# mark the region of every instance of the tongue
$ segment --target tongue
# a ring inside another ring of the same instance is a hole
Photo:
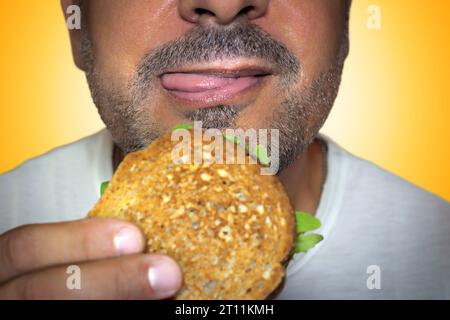
[[[187,73],[174,73],[170,74],[166,74],[162,76],[162,84],[165,89],[170,90],[180,91],[187,92],[202,92],[214,89],[225,87],[237,81],[240,78],[228,77],[223,77],[212,75],[199,74]]]

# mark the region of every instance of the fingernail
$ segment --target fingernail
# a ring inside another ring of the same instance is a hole
[[[125,227],[120,229],[114,237],[114,245],[118,253],[122,255],[124,254],[128,254],[140,252],[142,249],[142,242],[141,235],[137,229],[129,227]]]
[[[176,293],[181,285],[181,273],[179,268],[176,263],[168,258],[163,257],[155,260],[151,267],[148,270],[148,277],[151,287],[155,293],[158,297],[156,298],[167,298],[171,296]]]

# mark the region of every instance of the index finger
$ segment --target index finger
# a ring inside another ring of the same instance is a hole
[[[105,218],[91,218],[70,222],[43,224],[27,225],[9,231],[0,236],[0,284],[20,274],[34,270],[60,264],[93,260],[108,258],[124,254],[137,253],[143,251],[145,242],[142,232],[133,224],[121,220]]]

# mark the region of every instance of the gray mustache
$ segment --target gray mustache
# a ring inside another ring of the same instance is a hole
[[[219,26],[204,27],[196,26],[181,37],[165,44],[146,55],[140,63],[135,78],[135,84],[142,89],[147,89],[157,77],[168,70],[191,64],[206,63],[222,59],[245,58],[257,58],[267,61],[280,76],[289,82],[288,78],[293,80],[300,71],[301,63],[285,46],[259,27],[248,23],[236,23],[225,27]]]

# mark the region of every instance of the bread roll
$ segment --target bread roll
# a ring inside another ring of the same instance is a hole
[[[172,153],[179,141],[172,141],[170,131],[156,140],[144,150],[128,154],[120,164],[102,197],[89,213],[88,217],[114,217],[133,222],[141,228],[147,239],[146,252],[167,254],[175,259],[181,267],[184,279],[182,288],[174,298],[179,299],[265,299],[273,295],[283,282],[285,274],[285,267],[293,252],[295,235],[295,216],[287,195],[276,176],[260,175],[260,164],[249,164],[250,158],[246,155],[246,164],[222,164],[209,160],[216,155],[212,150],[212,142],[206,142],[192,149],[191,160],[195,151],[204,155],[202,163],[174,163]],[[240,147],[223,137],[223,152],[237,151]],[[189,129],[192,139],[184,142],[194,146],[193,130]]]

